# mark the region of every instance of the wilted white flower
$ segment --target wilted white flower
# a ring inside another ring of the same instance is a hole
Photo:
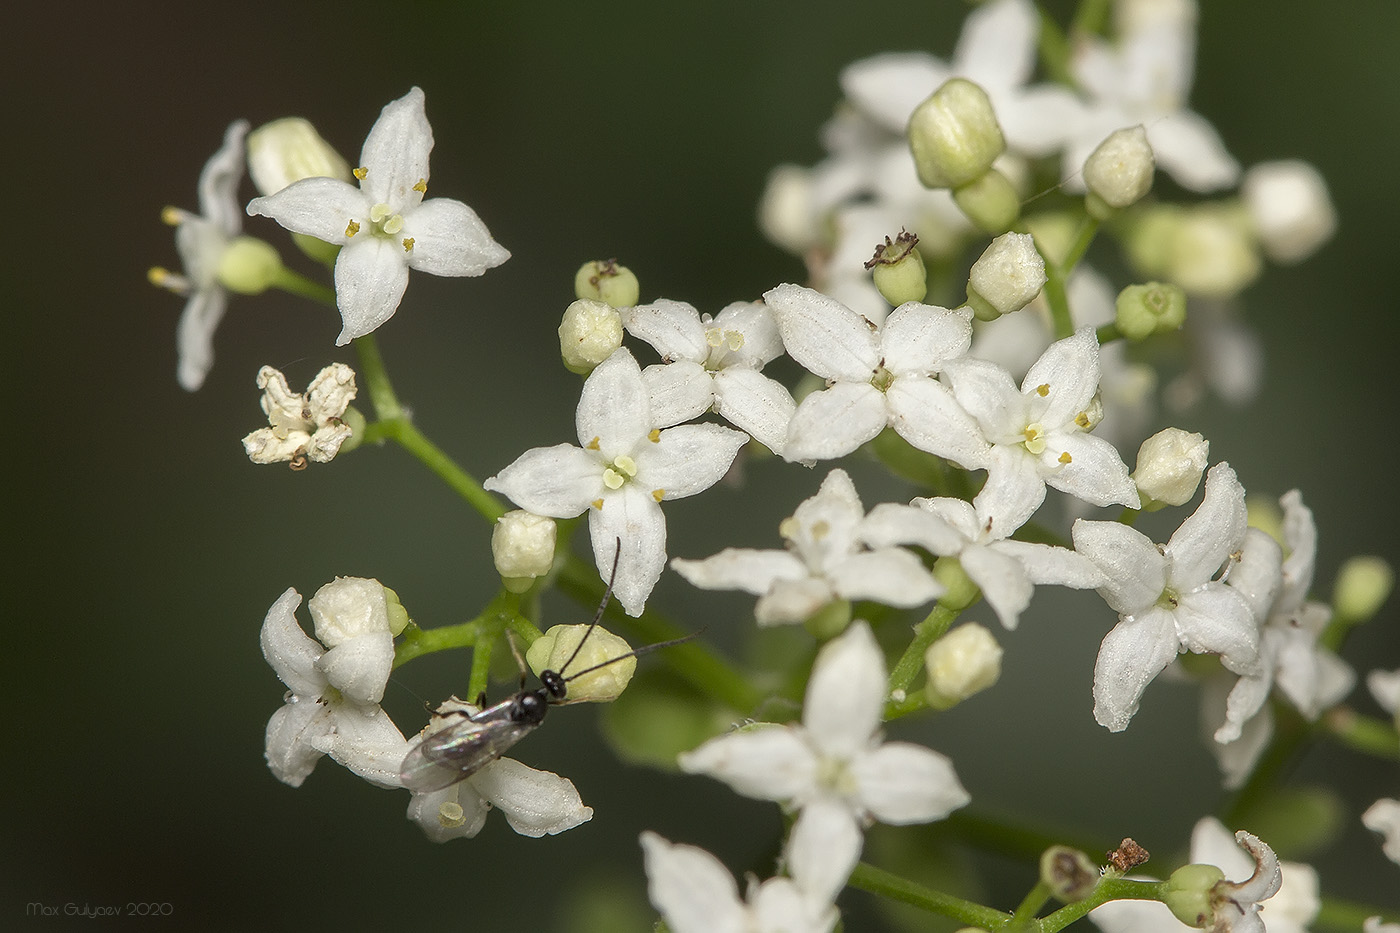
[[[269,365],[260,369],[257,380],[258,387],[264,391],[260,402],[271,426],[252,432],[243,439],[246,453],[253,462],[262,464],[290,461],[294,468],[305,467],[306,461],[329,462],[352,435],[352,427],[341,420],[357,391],[354,372],[347,365],[336,363],[326,367],[313,379],[305,393],[292,393],[283,374]]]

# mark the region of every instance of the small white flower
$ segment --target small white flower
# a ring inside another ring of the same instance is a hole
[[[759,372],[764,365],[782,354],[784,348],[771,312],[762,302],[736,302],[725,307],[716,317],[703,316],[690,304],[664,299],[622,310],[622,323],[629,333],[653,346],[664,361],[642,371],[650,393],[653,415],[659,425],[679,424],[712,410],[781,455],[795,405],[786,387]]]
[[[1237,591],[1213,576],[1243,548],[1247,524],[1243,489],[1229,465],[1220,462],[1208,472],[1203,500],[1195,513],[1184,521],[1166,545],[1156,545],[1142,533],[1116,522],[1077,520],[1071,531],[1076,550],[1099,566],[1109,581],[1098,590],[1110,607],[1119,613],[1120,623],[1104,638],[1094,669],[1095,720],[1115,732],[1124,730],[1135,713],[1144,689],[1181,652],[1216,653],[1228,669],[1247,676],[1260,672],[1258,626],[1248,601]]]
[[[220,264],[228,245],[241,233],[242,221],[236,194],[243,175],[245,137],[249,128],[247,121],[239,120],[229,125],[220,148],[203,167],[198,184],[199,215],[174,208],[165,209],[163,219],[176,226],[176,244],[186,274],[180,276],[159,268],[151,271],[152,282],[188,298],[177,327],[178,381],[188,392],[198,390],[213,363],[213,335],[225,311],[228,295],[218,276]]]
[[[662,915],[672,933],[821,933],[832,930],[840,917],[832,901],[837,892],[811,892],[805,884],[802,872],[818,858],[825,858],[825,852],[794,851],[809,834],[800,837],[795,832],[788,848],[787,859],[793,877],[773,877],[760,883],[751,878],[746,898],[741,898],[732,874],[713,855],[698,847],[671,843],[653,832],[641,834],[650,900]]]
[[[811,868],[793,873],[803,878],[828,877],[826,882],[809,881],[811,890],[838,890],[861,853],[863,828],[871,819],[898,826],[939,820],[970,800],[947,758],[922,746],[900,742],[883,742],[880,729],[888,685],[884,658],[867,624],[857,620],[842,635],[826,644],[818,654],[806,692],[801,723],[783,726],[765,724],[720,736],[679,757],[681,770],[709,775],[725,782],[742,795],[781,802],[801,811],[793,828],[793,837],[804,836],[803,850],[815,854]]]
[[[970,467],[981,465],[987,449],[974,424],[933,374],[967,351],[971,341],[970,309],[951,310],[912,302],[901,305],[878,327],[834,299],[808,288],[786,284],[766,292],[764,298],[776,318],[788,354],[813,373],[828,379],[828,388],[805,397],[793,416],[783,456],[790,461],[830,459],[846,455],[890,426],[913,445]]]
[[[1089,433],[1097,424],[1102,410],[1097,398],[1101,368],[1097,339],[1092,327],[1082,327],[1072,336],[1053,343],[1027,373],[1019,390],[1005,369],[980,359],[953,360],[944,367],[944,378],[951,384],[953,397],[976,422],[985,451],[980,462],[962,464],[970,468],[986,466],[988,479],[974,501],[982,515],[1012,530],[1021,526],[1043,502],[1047,484],[1095,506],[1116,503],[1137,509],[1141,502],[1118,451],[1108,442]]]
[[[1300,160],[1282,160],[1257,164],[1246,171],[1241,188],[1244,201],[1266,253],[1275,262],[1289,264],[1299,262],[1311,255],[1332,237],[1336,230],[1337,218],[1324,178],[1313,166]]]
[[[423,200],[429,174],[428,161],[433,144],[432,131],[424,112],[424,93],[417,88],[386,106],[368,135],[355,173],[359,187],[329,177],[305,178],[272,195],[256,198],[247,205],[247,214],[268,216],[291,231],[307,234],[342,247],[335,264],[336,301],[345,324],[336,342],[340,346],[375,330],[395,313],[405,290],[410,268],[443,276],[477,276],[509,259],[509,252],[493,240],[484,223],[470,207],[452,198]]]
[[[320,588],[309,604],[320,644],[302,631],[294,615],[302,597],[291,587],[270,607],[261,631],[261,645],[265,658],[288,688],[285,705],[271,716],[266,732],[266,757],[273,774],[286,784],[299,787],[325,753],[361,777],[385,787],[400,787],[399,767],[407,750],[405,739],[379,705],[392,666],[394,649],[384,588],[377,581],[358,578],[341,578]]]
[[[408,818],[418,823],[432,841],[445,842],[450,839],[475,837],[483,826],[488,812],[493,808],[501,809],[513,831],[533,838],[557,834],[591,820],[594,811],[583,804],[573,782],[554,773],[532,769],[510,758],[500,758],[488,763],[466,778],[438,791],[413,795],[407,811]],[[407,742],[405,754],[422,741],[424,736],[460,720],[457,711],[473,715],[479,708],[453,697],[439,706],[429,726]]]
[[[1378,800],[1369,808],[1363,814],[1361,819],[1366,828],[1382,835],[1383,839],[1382,848],[1386,856],[1395,863],[1400,864],[1400,800],[1383,798]]]
[[[914,521],[901,517],[896,506],[880,506],[867,516],[849,476],[842,470],[831,470],[816,495],[806,500],[778,527],[787,544],[787,551],[729,548],[705,560],[674,559],[671,567],[697,587],[708,589],[738,589],[760,596],[754,611],[760,625],[803,622],[833,600],[869,599],[900,607],[915,607],[941,594],[943,590],[914,553],[892,545],[913,540],[936,544],[945,551],[956,546],[957,535],[930,515]]]
[[[723,478],[747,435],[712,423],[683,425],[663,430],[651,407],[647,385],[633,356],[623,347],[597,367],[585,382],[576,414],[576,427],[580,444],[531,449],[483,484],[486,489],[501,493],[531,513],[567,519],[587,511],[596,565],[604,579],[612,573],[617,540],[621,539],[613,592],[628,614],[639,616],[666,563],[666,525],[660,502],[696,495]]]
[[[243,440],[246,452],[253,462],[262,464],[291,461],[293,468],[305,467],[306,461],[329,462],[352,435],[352,428],[341,419],[357,391],[354,372],[347,365],[336,363],[322,369],[302,394],[292,393],[283,374],[269,365],[260,369],[257,380],[258,387],[264,391],[260,403],[271,425],[250,433]]]

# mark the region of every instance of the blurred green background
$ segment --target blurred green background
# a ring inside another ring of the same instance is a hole
[[[712,849],[735,871],[765,871],[779,825],[775,807],[739,798],[709,779],[659,775],[620,764],[601,748],[594,709],[561,710],[518,751],[525,762],[569,775],[596,812],[593,822],[556,838],[524,840],[493,816],[479,838],[436,847],[402,816],[407,801],[324,763],[297,792],[274,781],[262,761],[263,729],[284,691],[260,656],[256,634],[267,607],[289,584],[307,595],[337,574],[375,576],[394,588],[424,626],[464,620],[493,592],[487,532],[480,520],[400,450],[375,448],[301,474],[249,464],[238,439],[261,424],[253,375],[270,362],[301,386],[337,352],[335,316],[284,296],[235,300],[216,340],[217,364],[197,395],[176,387],[173,329],[182,301],[146,284],[146,268],[178,262],[161,206],[195,207],[195,179],[231,119],[306,115],[352,161],[382,105],[420,84],[434,129],[433,193],[472,204],[514,258],[478,280],[414,276],[401,311],[378,335],[391,372],[424,431],[481,478],[529,447],[571,440],[578,380],[558,366],[555,331],[580,261],[616,255],[640,274],[644,298],[677,297],[708,311],[804,275],[798,262],[761,240],[753,212],[770,166],[818,159],[817,130],[836,102],[840,66],[878,50],[921,48],[948,55],[966,7],[960,3],[289,4],[260,1],[234,4],[34,4],[6,13],[7,164],[11,190],[5,270],[16,408],[8,443],[9,628],[3,687],[14,739],[0,783],[8,807],[0,826],[0,927],[21,921],[25,905],[170,903],[175,924],[217,929],[323,926],[581,930],[591,911],[622,910],[596,929],[647,928],[638,834],[643,828]],[[1251,408],[1199,410],[1179,425],[1204,432],[1253,493],[1302,488],[1321,528],[1320,596],[1343,558],[1366,551],[1397,559],[1394,455],[1396,150],[1400,150],[1400,7],[1389,0],[1307,5],[1238,0],[1204,5],[1194,100],[1242,163],[1301,156],[1327,176],[1342,220],[1338,237],[1307,265],[1271,271],[1244,298],[1269,355],[1265,387]],[[1168,854],[1220,797],[1214,763],[1194,736],[1196,691],[1157,683],[1128,733],[1110,736],[1090,718],[1092,657],[1113,619],[1097,597],[1043,594],[1007,646],[1003,687],[918,730],[897,729],[950,755],[978,805],[1073,826],[1106,849],[1126,835]],[[772,463],[752,467],[748,486],[669,506],[672,554],[703,556],[729,541],[774,547],[776,523],[820,482]],[[1349,831],[1318,863],[1328,892],[1399,906],[1400,875],[1354,818],[1375,797],[1400,791],[1396,768],[1333,749],[1304,765],[1304,776],[1347,786]],[[723,644],[750,621],[751,599],[693,592],[668,577],[654,599]],[[1393,608],[1353,638],[1345,654],[1360,669],[1400,666],[1400,631]],[[432,700],[466,684],[464,655],[411,664],[404,684]],[[997,905],[1012,907],[1033,879],[1028,869],[983,859]],[[879,928],[865,895],[847,893],[848,930]],[[414,694],[390,686],[392,706],[413,729]],[[559,607],[550,622],[585,617],[586,610]],[[269,221],[248,228],[285,244]]]

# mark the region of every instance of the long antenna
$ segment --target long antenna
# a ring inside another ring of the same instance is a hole
[[[655,650],[673,646],[693,640],[703,633],[704,629],[702,629],[679,638],[662,642],[646,645],[587,668],[565,679],[566,683],[599,669],[630,657],[635,657]]]
[[[588,628],[565,663],[558,669],[557,673],[562,674],[577,657],[587,639],[599,623],[610,600],[620,559],[620,553],[622,545],[620,537],[616,539],[613,565],[603,597]]]

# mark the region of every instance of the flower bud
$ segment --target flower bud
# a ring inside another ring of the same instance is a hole
[[[1101,220],[1107,219],[1114,211],[1130,206],[1146,195],[1151,188],[1155,169],[1155,158],[1144,128],[1140,125],[1114,131],[1094,151],[1085,162],[1083,173],[1089,196],[1086,206],[1092,216]]]
[[[1004,233],[1010,229],[1019,217],[1021,204],[1020,197],[1011,181],[999,169],[992,169],[977,178],[953,190],[954,201],[972,223],[984,233],[995,235]]]
[[[352,577],[337,577],[333,582],[323,585],[309,601],[307,605],[313,620],[316,637],[326,648],[333,648],[357,637],[391,631],[387,597],[384,586],[375,579]]]
[[[600,300],[590,299],[579,299],[570,304],[563,316],[559,331],[561,353],[564,364],[571,371],[585,376],[621,346],[623,334],[621,318],[616,308]]]
[[[1166,278],[1181,286],[1189,294],[1217,298],[1231,298],[1255,280],[1261,270],[1261,261],[1249,232],[1246,219],[1219,206],[1202,206],[1183,212],[1171,242]]]
[[[1177,919],[1188,926],[1195,928],[1204,928],[1214,917],[1212,894],[1216,885],[1224,879],[1224,872],[1216,866],[1205,864],[1189,864],[1179,869],[1169,877],[1162,899]]]
[[[1056,845],[1045,850],[1040,859],[1040,880],[1047,886],[1054,897],[1063,902],[1070,903],[1082,900],[1094,891],[1100,879],[1099,867],[1084,852],[1062,845]]]
[[[632,650],[625,640],[601,627],[593,627],[590,634],[590,625],[555,625],[530,645],[526,653],[526,662],[537,675],[549,669],[568,679],[567,700],[571,702],[609,702],[617,698],[626,687],[636,668],[636,657],[622,657]],[[569,678],[598,665],[606,665],[574,679]]]
[[[1131,285],[1123,289],[1115,300],[1115,323],[1120,333],[1129,340],[1142,340],[1154,333],[1176,331],[1184,324],[1187,308],[1185,291],[1178,286],[1169,283],[1150,282],[1143,284]]]
[[[1043,259],[1037,251],[1033,237],[1028,234],[1009,233],[996,238],[971,268],[967,291],[967,301],[979,320],[989,321],[1018,310],[1033,300],[1047,281]]]
[[[1242,184],[1243,198],[1265,252],[1271,260],[1282,264],[1296,263],[1306,258],[1333,236],[1338,222],[1325,180],[1313,166],[1300,160],[1282,160],[1258,164],[1245,173]]]
[[[935,560],[932,573],[935,579],[944,589],[943,595],[939,597],[939,605],[946,609],[957,611],[967,608],[981,596],[981,590],[970,578],[955,556],[942,556]]]
[[[255,237],[241,236],[231,241],[220,256],[217,277],[219,283],[232,292],[249,295],[260,294],[272,285],[283,269],[279,254],[269,243]]]
[[[575,276],[575,293],[577,298],[601,301],[614,308],[630,307],[636,305],[639,299],[639,283],[635,274],[625,266],[618,265],[615,259],[590,261],[582,265]]]
[[[925,664],[928,674],[925,692],[931,706],[936,709],[946,709],[995,684],[1000,675],[1003,651],[989,630],[975,622],[959,626],[933,643],[925,652]]]
[[[499,518],[493,530],[491,543],[494,563],[508,591],[519,593],[529,589],[535,578],[545,575],[551,568],[556,547],[557,525],[552,519],[521,510],[512,510]]]
[[[979,86],[965,79],[953,78],[946,82],[916,108],[910,118],[907,133],[920,181],[928,188],[956,188],[981,177],[1007,147],[991,103],[986,94]]]
[[[1384,559],[1374,556],[1357,556],[1346,560],[1340,569],[1334,587],[1332,601],[1336,616],[1354,623],[1363,622],[1373,618],[1390,595],[1394,585],[1394,571]]]
[[[406,609],[402,604],[396,592],[390,588],[384,585],[383,590],[386,602],[386,607],[390,631],[392,635],[397,636],[403,632],[412,621]]]
[[[918,236],[902,230],[895,240],[886,237],[884,242],[876,247],[872,259],[865,263],[865,268],[873,269],[873,282],[887,302],[896,307],[907,302],[922,302],[927,294],[927,285],[925,267],[921,256],[916,247]]]
[[[798,256],[802,256],[810,249],[818,244],[820,227],[817,221],[813,193],[812,169],[785,163],[776,167],[770,172],[759,204],[758,219],[760,230],[769,241]]]
[[[311,177],[328,177],[350,182],[352,178],[349,164],[318,133],[310,122],[300,117],[288,117],[270,122],[251,132],[247,137],[248,173],[261,195],[271,195],[297,181]]]
[[[1146,511],[1154,511],[1166,505],[1179,506],[1189,501],[1194,495],[1208,462],[1209,443],[1202,435],[1175,428],[1168,428],[1145,440],[1139,449],[1135,473],[1131,476],[1138,488]]]

